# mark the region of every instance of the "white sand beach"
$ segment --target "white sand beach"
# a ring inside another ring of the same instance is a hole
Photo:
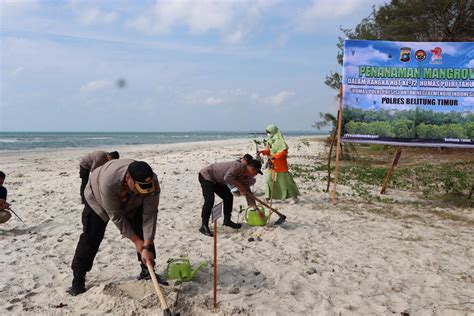
[[[168,258],[187,256],[194,265],[205,259],[208,263],[191,282],[162,287],[173,312],[179,312],[184,315],[474,315],[474,235],[472,210],[434,206],[426,202],[402,203],[407,200],[418,201],[412,194],[388,189],[387,195],[401,203],[364,202],[355,198],[341,198],[334,206],[325,192],[324,171],[312,184],[295,177],[303,196],[295,206],[282,201],[273,205],[288,217],[282,226],[252,227],[245,224],[238,231],[225,227],[218,228],[218,309],[212,308],[213,268],[213,239],[199,233],[201,207],[203,200],[197,176],[199,170],[210,163],[235,159],[245,153],[254,153],[255,146],[247,139],[232,140],[160,145],[145,145],[100,149],[119,150],[121,157],[147,161],[159,176],[162,190],[155,243],[157,249],[156,270],[163,275]],[[120,235],[116,227],[109,223],[104,240],[86,281],[88,291],[73,298],[66,293],[72,279],[71,260],[82,228],[79,189],[79,159],[92,149],[13,152],[0,152],[0,169],[7,174],[5,183],[12,207],[29,226],[29,230],[15,217],[0,226],[0,315],[66,315],[89,314],[138,315],[163,315],[151,281],[136,280],[139,270],[133,243]],[[289,163],[312,163],[325,160],[326,150],[321,142],[310,140],[310,145],[297,147],[302,138],[289,138],[290,152]],[[437,211],[455,214],[470,219],[467,223],[441,218],[428,211],[436,207]],[[239,197],[234,200],[233,220],[243,221],[243,214],[238,214],[239,205],[245,205],[245,198]],[[258,196],[263,194],[264,176],[259,176],[254,188]],[[342,193],[351,189],[342,185],[337,187]]]

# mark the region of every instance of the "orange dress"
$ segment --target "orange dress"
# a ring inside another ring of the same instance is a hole
[[[289,150],[285,149],[275,154],[273,154],[272,164],[273,162],[273,170],[276,172],[288,172],[288,170],[287,155],[288,151]],[[270,155],[270,150],[268,147],[260,152],[264,155]]]

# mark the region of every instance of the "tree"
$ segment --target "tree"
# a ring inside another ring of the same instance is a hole
[[[338,62],[342,65],[343,59],[344,38],[355,39],[374,40],[435,42],[452,41],[474,41],[474,0],[392,0],[391,2],[377,8],[373,7],[372,13],[357,25],[354,30],[340,28],[345,35],[339,38],[338,46],[339,50],[337,57]],[[326,76],[325,84],[336,90],[340,89],[342,76],[337,72],[332,72]]]
[[[474,121],[470,121],[472,122],[467,122],[464,126],[465,131],[465,135],[470,139],[474,139]]]
[[[330,126],[331,126],[331,130],[330,134],[332,135],[337,127],[337,119],[333,114],[329,113],[325,113],[319,112],[320,120],[314,123],[313,127],[319,130],[320,130],[325,127]]]
[[[399,119],[391,122],[393,127],[393,131],[395,132],[395,136],[398,138],[413,138],[415,130],[413,121],[405,119]]]

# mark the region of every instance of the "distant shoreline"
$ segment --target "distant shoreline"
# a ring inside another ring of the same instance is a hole
[[[262,140],[267,135],[239,133],[231,133],[227,134],[219,133],[148,133],[144,134],[140,133],[48,133],[28,133],[22,134],[18,133],[6,135],[4,132],[0,132],[0,153],[37,152],[71,151],[89,149],[111,149],[128,147],[163,145],[212,142],[236,140],[247,140],[251,141],[254,139]],[[285,138],[306,137],[323,137],[329,134],[321,133],[286,133]]]
[[[0,135],[3,134],[181,134],[187,133],[208,134],[265,134],[265,131],[0,131]],[[303,130],[299,131],[296,130],[292,131],[286,131],[282,130],[281,132],[284,134],[325,134],[330,132],[328,131],[307,131]]]

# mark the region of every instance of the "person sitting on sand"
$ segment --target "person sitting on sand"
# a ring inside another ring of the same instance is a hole
[[[82,204],[84,204],[84,189],[87,183],[89,178],[89,174],[97,168],[103,165],[107,162],[113,159],[120,159],[119,152],[115,151],[107,153],[107,152],[102,150],[98,150],[88,154],[81,159],[80,164],[80,172],[79,172],[81,180],[80,194],[81,198]]]
[[[4,223],[8,221],[11,217],[11,213],[7,210],[10,206],[10,205],[7,201],[7,189],[3,186],[6,176],[4,172],[0,171],[0,223]]]
[[[198,231],[207,236],[214,236],[208,227],[212,209],[214,205],[214,199],[216,194],[223,199],[224,217],[224,225],[236,229],[241,228],[241,224],[231,221],[231,215],[233,203],[233,196],[227,184],[229,184],[237,187],[243,196],[246,192],[250,192],[250,185],[254,183],[254,179],[257,174],[262,174],[260,161],[253,159],[246,164],[236,161],[224,162],[211,164],[200,171],[198,178],[201,185],[204,202],[201,215],[202,219],[202,224]],[[246,195],[248,206],[256,207],[255,200]]]
[[[120,159],[111,161],[92,172],[88,183],[85,189],[85,206],[82,214],[83,232],[80,236],[75,252],[71,267],[73,271],[72,287],[67,291],[74,296],[86,291],[85,284],[86,273],[90,271],[102,240],[109,220],[113,222],[122,234],[133,242],[141,265],[141,271],[138,279],[147,279],[151,277],[147,269],[147,263],[154,265],[154,259],[156,255],[154,244],[160,192],[159,182],[157,176],[146,162],[129,159]],[[159,282],[167,284],[164,280],[158,278]]]

